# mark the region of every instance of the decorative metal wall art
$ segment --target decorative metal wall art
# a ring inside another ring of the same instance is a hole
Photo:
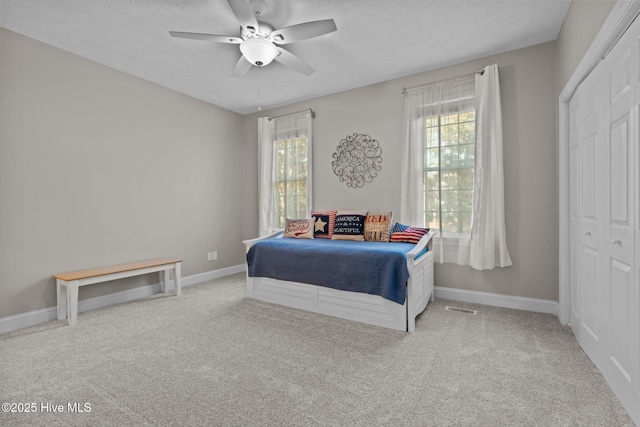
[[[381,164],[383,160],[381,156],[382,151],[377,140],[371,139],[370,135],[353,133],[340,141],[336,151],[332,156],[334,160],[331,162],[334,173],[338,176],[340,182],[346,182],[347,187],[357,188],[361,187],[366,183],[370,183],[378,174],[382,168]]]

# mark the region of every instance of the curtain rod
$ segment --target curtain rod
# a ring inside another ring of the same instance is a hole
[[[282,115],[278,116],[271,117],[267,117],[270,122],[272,119],[284,117],[290,115],[302,113],[306,112],[310,112],[312,118],[315,118],[315,112],[310,108],[308,109],[299,111]]]
[[[422,85],[412,87],[408,88],[407,87],[403,87],[402,94],[406,94],[407,90],[419,88],[421,87],[444,82],[452,80],[461,79],[477,74],[483,75],[484,73],[484,69],[483,69],[470,74],[459,76],[454,78],[439,80],[441,81],[432,82]]]

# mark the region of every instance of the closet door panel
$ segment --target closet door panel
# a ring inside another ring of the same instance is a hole
[[[606,311],[608,306],[602,304],[605,292],[603,288],[606,282],[606,260],[603,263],[601,231],[604,213],[602,201],[607,189],[601,176],[606,165],[603,161],[606,151],[603,141],[607,135],[603,130],[604,85],[599,73],[594,72],[585,79],[578,92],[579,98],[578,162],[579,180],[577,184],[580,228],[577,266],[579,265],[577,305],[580,309],[579,319],[580,323],[577,339],[596,364],[600,364],[604,357],[603,346],[603,331],[606,331]]]
[[[586,222],[588,227],[592,226],[597,228],[597,189],[596,185],[597,181],[596,175],[597,171],[596,161],[597,157],[596,149],[598,139],[596,134],[592,133],[584,137],[581,148],[582,179],[581,180],[582,220]]]
[[[632,57],[632,45],[628,37],[623,37],[603,62],[604,68],[608,70],[608,80],[607,107],[605,114],[608,131],[607,174],[608,187],[606,204],[608,208],[605,214],[608,251],[608,290],[607,295],[609,302],[607,324],[608,324],[606,354],[607,365],[605,369],[611,372],[611,379],[622,387],[631,387],[634,369],[632,353],[633,349],[634,285],[634,177],[631,114],[633,106]]]
[[[580,342],[580,322],[581,316],[580,293],[579,279],[580,273],[579,255],[580,247],[578,243],[571,241],[570,246],[570,297],[571,299],[570,304],[571,308],[570,313],[570,324],[574,333]]]
[[[632,310],[635,314],[635,319],[631,320],[633,329],[631,342],[632,344],[632,375],[633,388],[637,404],[640,406],[640,145],[639,141],[640,137],[640,106],[638,103],[640,100],[640,83],[636,83],[636,95],[634,117],[636,118],[633,138],[635,151],[634,156],[634,181],[636,184],[634,188],[634,260],[635,274],[632,300],[633,304]],[[640,420],[640,409],[638,409],[638,417]]]
[[[610,268],[610,291],[611,313],[610,322],[611,330],[609,338],[608,354],[610,362],[612,362],[615,373],[621,376],[619,379],[627,383],[631,384],[632,378],[631,374],[633,371],[632,360],[633,341],[630,326],[632,322],[634,314],[633,309],[633,281],[632,266],[622,263],[612,258]]]
[[[629,264],[633,263],[634,249],[633,219],[634,215],[633,208],[634,204],[633,193],[634,184],[633,177],[633,150],[630,137],[630,115],[627,114],[617,120],[610,125],[609,145],[609,163],[608,168],[609,172],[608,207],[607,217],[608,225],[609,250],[612,258],[617,259],[624,263]]]
[[[628,41],[621,40],[622,44],[616,46],[602,64],[608,70],[608,90],[607,97],[609,104],[605,110],[608,132],[607,139],[609,148],[607,153],[608,161],[607,166],[609,187],[607,191],[608,197],[607,224],[614,258],[624,258],[625,263],[631,263],[633,254],[633,191],[634,185],[632,173],[633,169],[633,150],[631,144],[631,125],[630,121],[633,102],[632,83],[631,78],[632,74],[631,47]]]
[[[597,272],[598,258],[598,252],[591,248],[583,246],[581,251],[580,262],[581,270],[580,279],[581,291],[580,295],[581,299],[580,304],[582,313],[581,320],[581,338],[585,341],[580,344],[594,351],[598,349],[598,342],[600,339],[599,326],[599,303],[597,282],[598,270]],[[583,331],[588,333],[584,335]]]
[[[598,92],[597,79],[591,79],[592,81],[585,80],[585,86],[581,93],[580,106],[580,129],[579,133],[580,167],[581,174],[580,179],[580,219],[585,232],[584,227],[592,228],[597,231],[598,210],[597,178],[598,173],[596,164],[598,157],[597,149],[598,145]],[[586,243],[595,241],[594,237],[583,233],[587,238],[582,241]]]
[[[569,259],[570,279],[570,324],[574,333],[580,342],[580,321],[581,315],[579,278],[580,274],[580,266],[579,262],[581,235],[580,222],[580,202],[579,198],[581,177],[580,167],[579,134],[579,104],[578,97],[574,96],[569,105],[569,212],[570,229],[569,231],[570,239],[570,255]]]
[[[636,66],[633,70],[633,90],[631,134],[633,180],[635,184],[632,188],[633,198],[634,259],[633,263],[634,269],[633,287],[630,299],[632,303],[631,310],[633,318],[631,320],[631,358],[632,392],[635,398],[634,405],[636,411],[634,419],[640,420],[640,146],[639,142],[640,132],[640,20],[636,20],[630,29],[633,39],[633,47],[634,53],[632,66]]]
[[[632,86],[631,83],[631,48],[628,46],[617,52],[610,54],[606,60],[611,63],[615,61],[612,65],[606,64],[609,69],[609,89],[610,111],[612,117],[618,117],[628,112],[628,106],[631,99]],[[627,96],[627,100],[622,100],[625,96]]]

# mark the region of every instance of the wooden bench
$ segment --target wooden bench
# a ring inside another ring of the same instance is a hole
[[[79,287],[97,283],[156,272],[160,272],[160,281],[162,288],[162,292],[166,292],[166,285],[169,279],[169,273],[173,270],[174,284],[174,290],[176,297],[181,294],[181,259],[163,258],[124,264],[70,272],[52,275],[56,279],[57,309],[58,321],[68,317],[68,324],[72,326],[77,323],[78,293]],[[62,287],[65,287],[65,298],[62,294]]]

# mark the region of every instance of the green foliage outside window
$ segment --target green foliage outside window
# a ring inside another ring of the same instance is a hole
[[[451,114],[425,119],[424,200],[425,224],[433,230],[440,230],[440,212],[442,212],[442,223],[443,233],[470,234],[473,194],[473,176],[475,145],[475,111]]]
[[[307,169],[308,165],[307,144],[306,138],[297,138],[279,141],[274,142],[274,205],[274,220],[276,228],[284,228],[287,218],[304,218],[307,214]]]

